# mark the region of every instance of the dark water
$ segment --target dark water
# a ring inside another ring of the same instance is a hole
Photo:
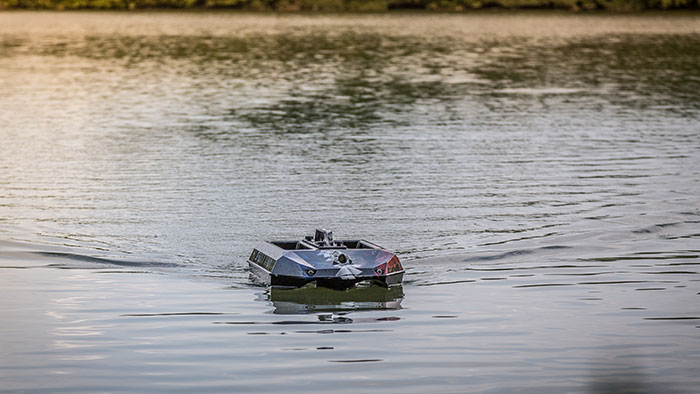
[[[199,13],[4,13],[0,16],[0,391],[152,391],[529,392],[694,392],[700,381],[700,16],[694,14],[610,16],[530,13],[457,15],[287,16]],[[250,284],[244,258],[259,239],[300,237],[318,226],[332,228],[340,237],[364,237],[399,252],[408,272],[403,287],[389,289],[270,291]]]

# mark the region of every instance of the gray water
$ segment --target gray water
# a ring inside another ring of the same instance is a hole
[[[700,18],[699,14],[585,15],[546,13],[506,13],[319,16],[192,12],[186,13],[0,12],[0,390],[63,392],[281,391],[398,392],[694,392],[700,383]],[[363,237],[398,252],[407,271],[403,287],[387,289],[273,291],[251,284],[244,259],[258,240],[301,237],[317,227],[332,228],[340,238]]]

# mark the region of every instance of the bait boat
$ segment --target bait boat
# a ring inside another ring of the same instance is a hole
[[[300,287],[313,282],[318,286],[343,289],[352,287],[359,282],[369,281],[385,286],[400,284],[403,278],[404,270],[397,255],[375,244],[365,240],[334,240],[332,231],[317,229],[314,236],[308,236],[299,241],[275,241],[265,242],[254,248],[248,260],[251,272],[257,281],[272,287],[293,288]]]

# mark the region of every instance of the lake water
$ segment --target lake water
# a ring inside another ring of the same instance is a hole
[[[193,12],[2,12],[0,22],[0,390],[62,392],[284,391],[343,392],[695,392],[700,382],[700,14],[621,15],[549,13],[501,13],[320,16]],[[302,237],[317,227],[332,228],[339,238],[363,237],[398,252],[407,271],[403,287],[383,289],[271,291],[251,284],[245,260],[259,240]]]

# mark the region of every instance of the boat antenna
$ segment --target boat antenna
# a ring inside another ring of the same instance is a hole
[[[320,246],[334,246],[333,232],[328,230],[322,229],[315,229],[314,242],[315,243]]]

